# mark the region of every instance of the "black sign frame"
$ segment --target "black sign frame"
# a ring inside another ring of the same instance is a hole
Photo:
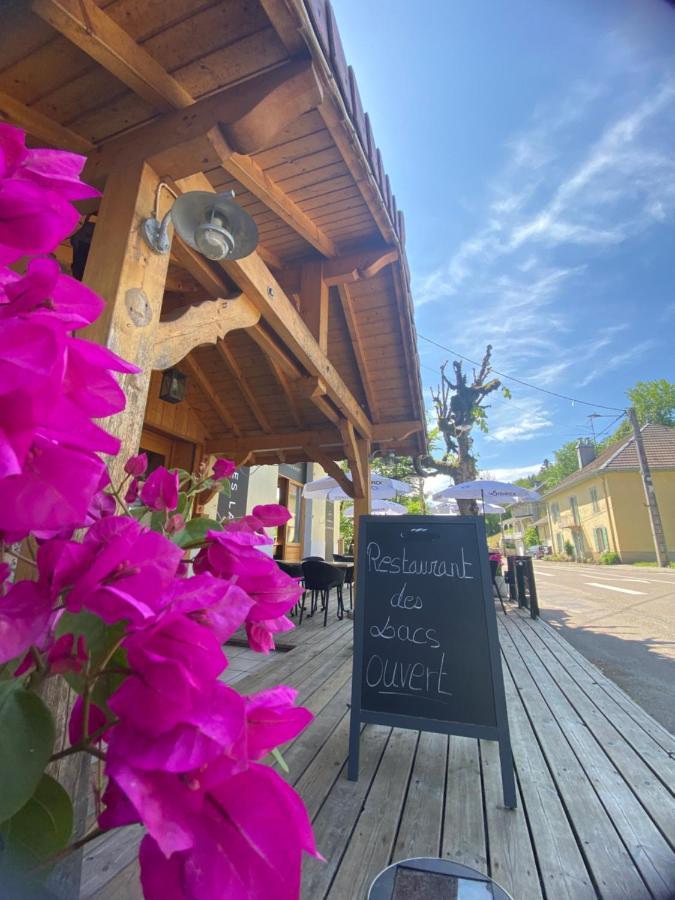
[[[482,517],[462,516],[401,516],[386,524],[400,526],[403,532],[419,534],[425,530],[444,529],[448,527],[469,529],[478,546],[481,585],[486,627],[485,639],[487,643],[496,724],[491,726],[401,714],[362,707],[362,687],[367,601],[365,593],[369,525],[383,525],[382,516],[360,516],[359,526],[354,623],[354,640],[348,771],[349,780],[358,781],[361,723],[367,723],[481,739],[498,741],[503,789],[504,805],[509,808],[516,808],[516,789],[495,608],[484,524]]]

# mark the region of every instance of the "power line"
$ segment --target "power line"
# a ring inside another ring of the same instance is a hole
[[[596,403],[593,403],[549,390],[530,383],[516,377],[499,371],[491,367],[491,370],[501,377],[519,384],[531,389],[577,404],[598,408],[602,408],[617,412],[624,414],[622,409]],[[474,365],[480,366],[481,363],[471,359],[437,342],[418,333],[418,337],[427,342],[448,353]]]

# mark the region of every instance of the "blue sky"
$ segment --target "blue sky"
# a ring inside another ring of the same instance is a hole
[[[347,57],[353,68],[400,208],[405,212],[418,332],[472,358],[480,358],[485,345],[492,342],[494,367],[552,390],[611,407],[625,407],[625,391],[637,381],[675,376],[675,9],[662,0],[491,0],[488,4],[467,0],[332,0]],[[498,477],[515,477],[514,469],[531,471],[565,441],[590,433],[587,415],[593,410],[506,382],[513,400],[496,399],[489,413],[490,435],[476,437],[480,466]],[[426,401],[440,363],[453,355],[419,341]],[[612,422],[597,418],[596,432]]]

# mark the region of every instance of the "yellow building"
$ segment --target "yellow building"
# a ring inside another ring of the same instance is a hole
[[[546,495],[547,515],[554,554],[564,554],[567,542],[573,546],[575,559],[597,559],[605,551],[617,552],[622,562],[652,561],[656,558],[634,438],[619,441],[594,459],[594,446],[581,441],[578,446],[580,469],[565,479]],[[675,551],[675,429],[660,425],[646,425],[641,430],[668,547],[671,552]]]

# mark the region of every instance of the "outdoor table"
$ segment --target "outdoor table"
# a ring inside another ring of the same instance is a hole
[[[449,898],[456,900],[512,900],[509,894],[489,877],[470,867],[445,859],[429,857],[422,857],[403,860],[392,864],[378,875],[371,885],[368,895],[368,900],[416,900],[420,897],[430,900],[445,900]]]

